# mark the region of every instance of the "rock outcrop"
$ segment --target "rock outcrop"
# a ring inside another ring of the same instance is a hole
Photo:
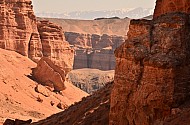
[[[0,23],[0,48],[15,51],[23,55],[28,57],[34,61],[37,62],[39,61],[41,57],[47,57],[52,60],[55,64],[66,70],[66,72],[70,71],[72,69],[74,57],[74,53],[72,49],[70,49],[69,45],[65,40],[62,29],[61,27],[49,22],[50,21],[42,21],[37,24],[36,17],[34,14],[31,0],[2,0],[0,3],[0,16],[1,14]]]
[[[156,5],[156,7],[154,13],[154,18],[155,18],[163,14],[174,12],[184,12],[190,14],[190,1],[188,0],[157,0]]]
[[[71,106],[63,112],[58,113],[51,116],[46,119],[30,124],[33,125],[75,125],[108,125],[109,121],[109,117],[110,99],[110,95],[113,83],[108,83],[105,87],[99,90],[92,95],[82,99],[82,101],[77,103],[76,104]]]
[[[70,48],[70,47],[69,43],[65,41],[65,36],[64,38],[62,27],[59,26],[46,20],[44,20],[38,22],[38,29],[42,43],[42,47],[43,57],[48,57],[53,63],[61,68],[62,71],[63,69],[66,73],[64,74],[66,74],[73,68],[74,54],[74,50]]]
[[[37,27],[36,18],[33,12],[33,9],[31,0],[1,0],[0,5],[0,16],[1,14],[0,23],[0,48],[11,50],[15,51],[25,56],[27,56],[31,58],[31,59],[35,61],[39,60],[42,55],[41,50],[42,48]]]
[[[65,89],[65,85],[64,85],[66,73],[65,74],[65,70],[62,70],[58,67],[60,66],[55,65],[50,59],[43,57],[38,63],[36,68],[34,68],[32,74],[36,81],[37,81],[43,85],[48,86],[54,88],[55,91],[61,91]]]
[[[132,20],[130,24],[130,28],[128,34],[128,40],[118,48],[116,49],[115,54],[117,63],[115,73],[114,87],[112,91],[111,98],[110,125],[158,125],[163,124],[163,121],[172,114],[172,109],[178,108],[182,104],[188,100],[190,95],[189,93],[190,89],[189,80],[190,82],[190,23],[189,21],[190,19],[188,14],[179,12],[171,13],[164,12],[165,14],[158,17],[155,15],[157,18],[151,21],[145,20]],[[178,3],[174,1],[175,4],[179,4]],[[158,0],[157,3],[158,4],[160,0]]]
[[[74,69],[87,68],[91,68],[103,70],[113,70],[115,67],[115,63],[114,50],[119,46],[125,41],[124,37],[120,36],[103,34],[102,36],[95,34],[83,34],[71,32],[65,32],[65,36],[67,41],[73,46],[75,50]]]

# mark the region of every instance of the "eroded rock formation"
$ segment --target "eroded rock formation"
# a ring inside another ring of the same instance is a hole
[[[174,12],[184,12],[190,14],[190,1],[188,0],[157,0],[156,5],[155,11],[154,14],[154,18],[155,18],[163,14]]]
[[[128,34],[128,40],[118,48],[116,49],[115,54],[117,63],[115,73],[114,87],[111,96],[110,125],[144,125],[163,124],[164,119],[172,114],[172,109],[178,107],[186,101],[187,101],[190,95],[189,93],[190,89],[189,83],[190,77],[190,30],[189,15],[185,13],[175,12],[177,13],[171,13],[165,14],[152,21],[144,20],[132,20],[130,26]]]
[[[40,60],[41,57],[47,57],[52,60],[55,64],[66,70],[66,72],[70,71],[72,69],[74,57],[74,53],[72,49],[70,49],[69,45],[65,40],[65,38],[62,31],[62,28],[54,24],[47,21],[43,21],[39,22],[37,27],[37,25],[36,16],[34,15],[33,8],[31,0],[2,0],[0,3],[0,16],[1,14],[0,23],[0,48],[15,51],[23,55],[28,57],[34,61],[36,62]]]
[[[65,85],[64,85],[66,73],[65,74],[65,70],[61,70],[59,66],[55,65],[50,59],[43,57],[38,63],[37,67],[34,69],[33,70],[32,74],[35,79],[40,83],[46,86],[48,86],[54,88],[54,90],[59,91],[61,91],[65,89]]]
[[[38,31],[37,29],[36,18],[33,12],[33,9],[31,0],[1,0],[0,5],[0,16],[1,14],[0,23],[0,48],[11,50],[15,51],[25,56],[27,56],[31,58],[31,59],[35,61],[39,60],[42,56],[41,49],[42,49]]]
[[[66,75],[73,67],[74,55],[74,50],[70,48],[70,47],[69,43],[65,41],[65,36],[64,38],[62,27],[59,26],[55,24],[45,20],[38,22],[38,29],[42,43],[42,49],[43,55],[44,57],[48,57],[53,63],[61,68],[61,69],[66,71]]]
[[[75,54],[74,65],[74,69],[87,68],[91,68],[103,70],[113,70],[115,67],[115,63],[114,50],[120,45],[124,42],[124,37],[120,36],[111,35],[103,34],[102,36],[95,34],[83,34],[71,32],[65,32],[65,36],[67,41],[73,46],[76,52]]]

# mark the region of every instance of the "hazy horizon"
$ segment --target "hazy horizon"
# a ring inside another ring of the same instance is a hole
[[[77,1],[73,0],[67,0],[63,1],[57,0],[32,0],[34,7],[34,11],[37,12],[44,12],[59,13],[64,12],[81,11],[98,10],[109,10],[124,9],[141,7],[144,8],[154,8],[156,0],[143,0],[145,1],[139,0],[103,0],[105,1],[97,0],[90,0],[92,1],[86,0]]]

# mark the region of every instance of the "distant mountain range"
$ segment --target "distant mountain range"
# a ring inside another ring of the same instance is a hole
[[[124,18],[126,17],[134,19],[141,18],[150,15],[154,14],[153,13],[154,8],[143,8],[139,7],[139,8],[128,9],[112,10],[102,10],[92,11],[77,11],[69,12],[57,13],[53,13],[45,12],[37,13],[35,14],[39,17],[56,18],[73,19],[89,19],[104,18],[115,17]]]

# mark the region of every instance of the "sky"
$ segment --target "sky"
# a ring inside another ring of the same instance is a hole
[[[135,8],[139,7],[148,8],[154,8],[156,0],[32,0],[34,7],[34,11],[37,12],[53,12],[57,13],[66,12],[78,11],[98,10],[111,10],[120,9]]]

